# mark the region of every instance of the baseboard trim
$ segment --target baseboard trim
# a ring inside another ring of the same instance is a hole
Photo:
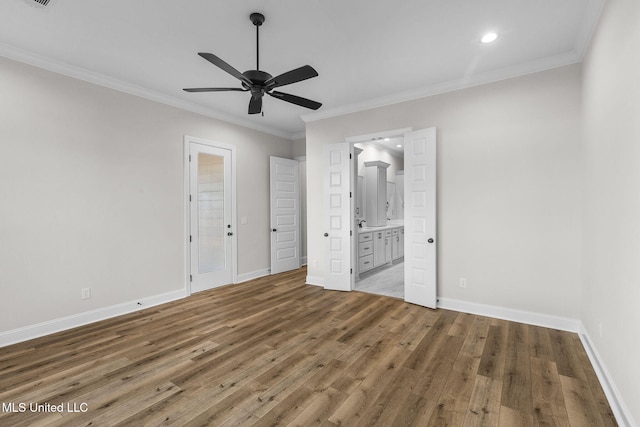
[[[438,308],[502,319],[522,323],[577,333],[585,349],[618,423],[622,427],[636,427],[637,425],[634,421],[605,365],[601,359],[581,321],[574,319],[557,316],[476,303],[446,298],[438,298]]]
[[[585,349],[613,412],[617,422],[622,427],[635,427],[637,426],[631,414],[607,369],[583,324],[580,322],[580,330],[578,334]]]
[[[306,257],[301,257],[301,266],[307,265],[307,257],[305,256]]]
[[[2,347],[26,341],[99,321],[130,313],[143,309],[181,299],[187,296],[186,289],[181,289],[162,294],[85,312],[8,331],[0,332],[0,347]]]
[[[439,297],[437,306],[440,308],[501,319],[566,331],[577,333],[580,331],[580,320],[569,318],[501,307]]]
[[[306,276],[306,284],[324,287],[324,277],[308,276]]]
[[[264,277],[270,275],[270,268],[266,268],[258,270],[252,272],[244,273],[237,276],[237,282],[235,283],[240,283],[259,278]]]

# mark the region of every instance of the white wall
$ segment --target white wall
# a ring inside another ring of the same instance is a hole
[[[292,154],[293,158],[304,157],[306,156],[306,141],[303,137],[302,139],[299,139],[293,140],[292,145]]]
[[[299,168],[300,176],[300,197],[301,247],[300,254],[302,263],[306,265],[307,251],[307,230],[306,217],[307,213],[306,188],[306,140],[303,138],[294,140],[292,144],[292,155],[294,159],[298,159],[300,162]]]
[[[605,7],[598,29],[584,63],[584,93],[585,188],[583,237],[584,241],[584,287],[581,317],[587,331],[636,422],[640,422],[640,275],[640,54],[640,3],[635,0],[610,0]]]
[[[0,59],[0,270],[0,333],[125,302],[182,289],[185,285],[184,249],[183,136],[188,135],[236,145],[238,158],[237,185],[238,193],[237,214],[248,217],[248,225],[238,225],[239,275],[269,268],[269,155],[291,157],[291,141],[170,107],[8,60]],[[81,300],[80,288],[91,287],[92,299]]]
[[[419,128],[438,127],[438,295],[443,297],[577,319],[580,305],[581,197],[580,101],[581,65],[574,65],[486,85],[332,118],[307,123],[307,194],[321,194],[323,181],[322,146],[326,143],[343,142],[347,137],[407,127]],[[308,203],[308,242],[309,276],[321,278],[324,272],[322,198],[309,198]],[[467,289],[458,287],[459,277],[467,277]]]

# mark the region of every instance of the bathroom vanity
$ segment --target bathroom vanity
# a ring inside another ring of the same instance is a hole
[[[386,264],[390,264],[404,256],[404,229],[403,220],[391,221],[387,226],[371,227],[358,228],[358,272],[362,273]]]

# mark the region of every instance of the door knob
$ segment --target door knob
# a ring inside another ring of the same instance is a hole
[[[232,232],[228,232],[227,234],[228,236],[232,236],[234,234]]]
[[[328,233],[324,233],[324,237],[328,237],[330,235]]]
[[[272,232],[276,232],[278,230],[274,228],[273,227]]]
[[[434,239],[433,238],[429,238],[428,241],[428,243],[433,243],[434,241]]]

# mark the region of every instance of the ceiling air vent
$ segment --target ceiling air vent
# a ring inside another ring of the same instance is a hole
[[[35,1],[37,3],[38,3],[44,6],[48,6],[46,5],[51,1],[49,0],[32,0]]]

